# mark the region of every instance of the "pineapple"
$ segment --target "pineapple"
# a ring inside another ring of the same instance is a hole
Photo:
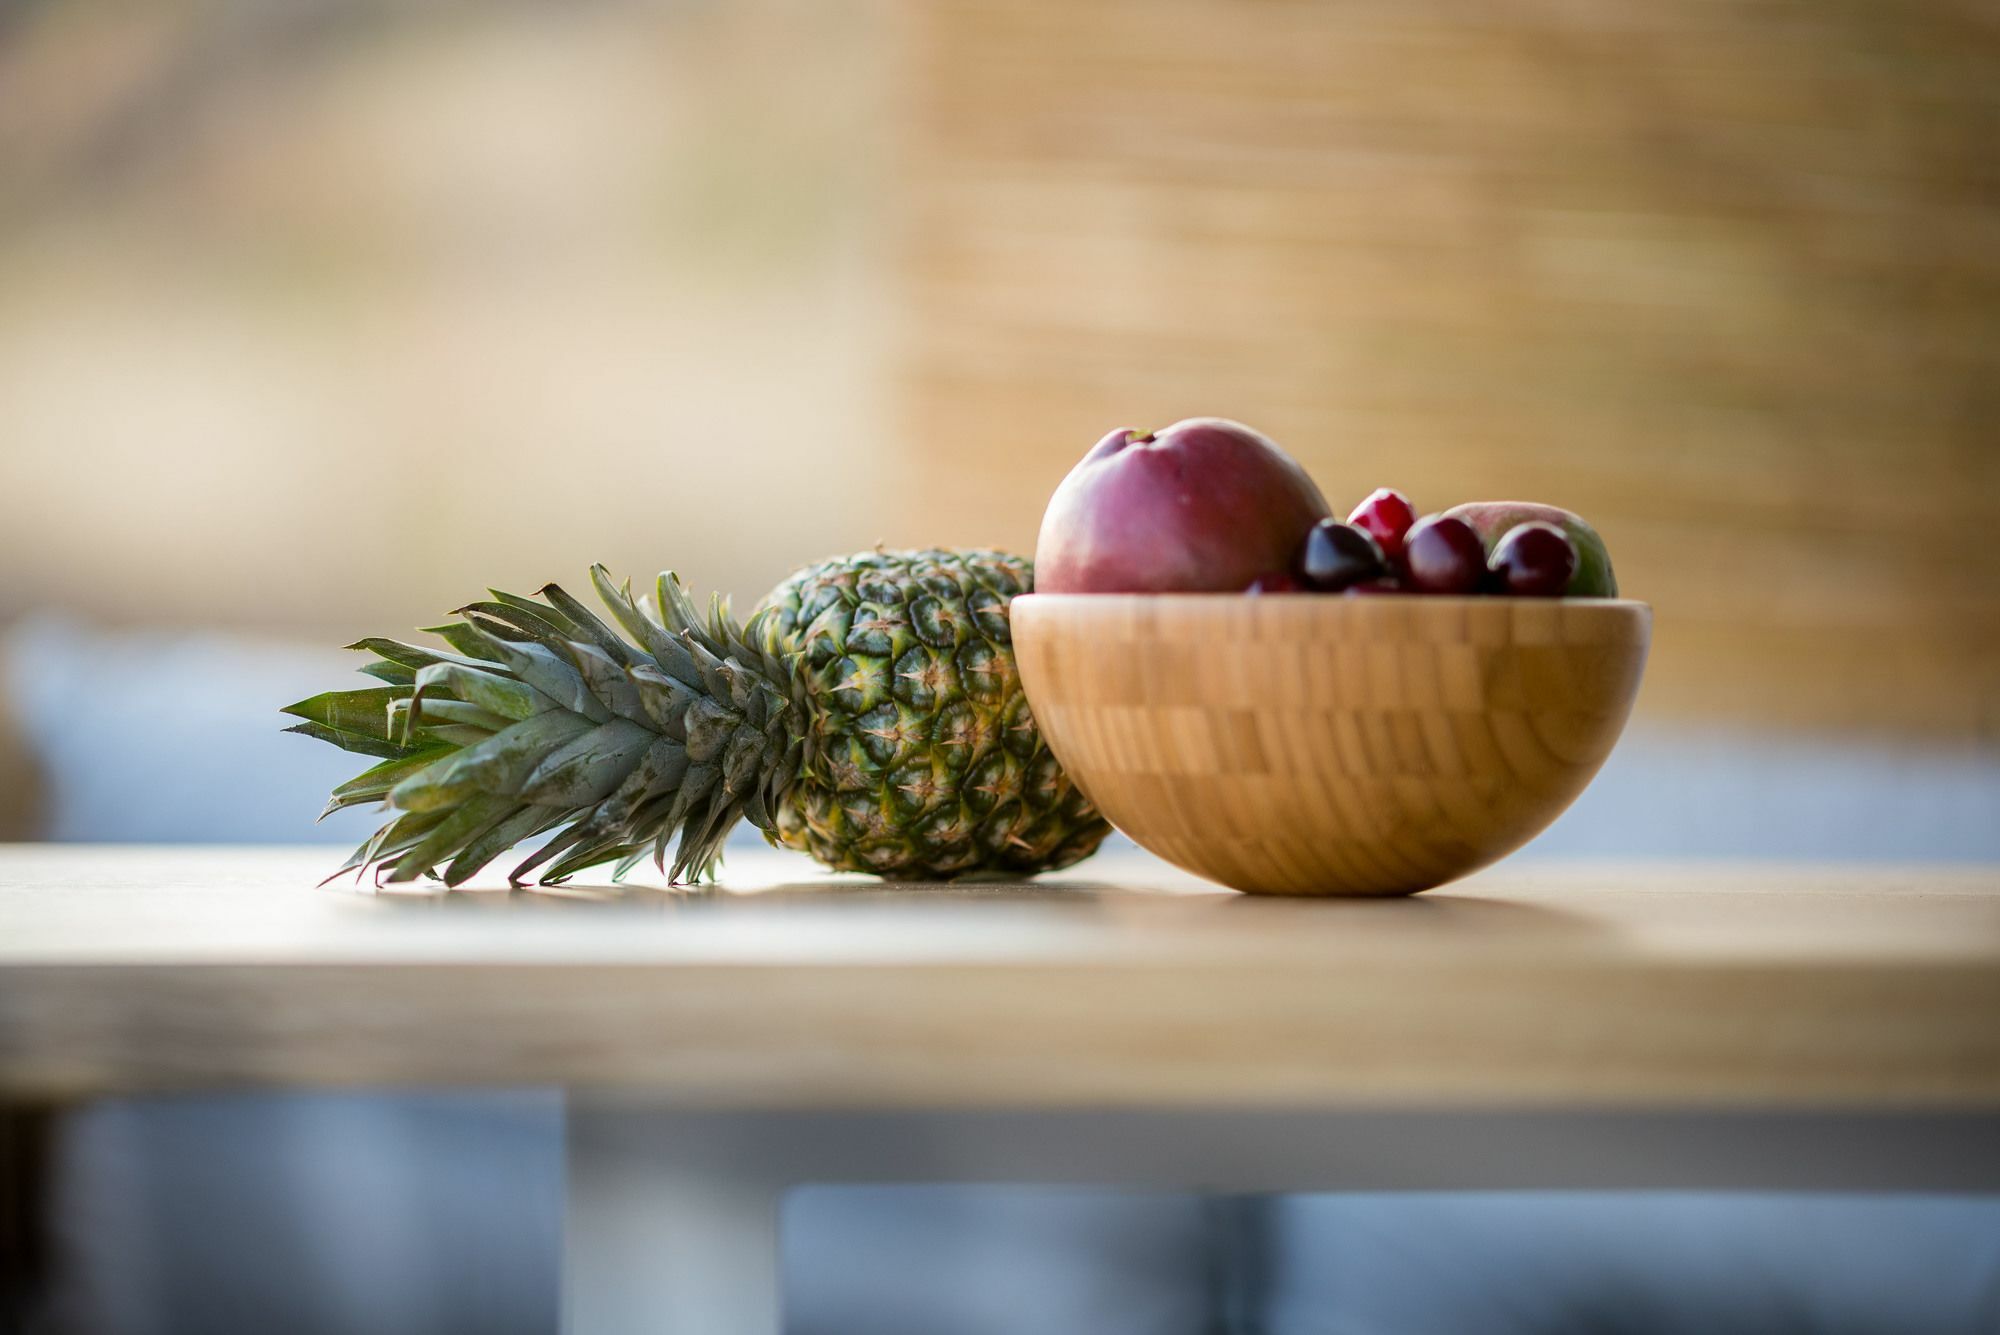
[[[719,598],[702,613],[671,572],[659,577],[657,611],[594,566],[590,578],[623,635],[554,584],[537,600],[501,593],[458,610],[462,619],[433,629],[448,650],[368,638],[350,647],[375,656],[363,669],[383,685],[316,696],[289,707],[299,731],[380,761],[334,791],[326,811],[382,800],[396,813],[343,866],[399,881],[435,874],[454,887],[516,843],[554,832],[509,878],[558,883],[589,867],[615,862],[620,876],[649,855],[677,882],[711,875],[729,829],[746,818],[774,843],[808,852],[826,866],[898,879],[942,879],[976,871],[1024,874],[1067,866],[1094,852],[1109,828],[1057,763],[1034,726],[1010,650],[1009,599],[1031,587],[1032,563],[997,551],[872,551],[807,567],[787,578],[739,625]]]

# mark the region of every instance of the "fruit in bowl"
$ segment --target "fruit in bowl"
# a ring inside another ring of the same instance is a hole
[[[1508,529],[1493,549],[1490,561],[1490,572],[1499,591],[1521,596],[1560,596],[1566,592],[1579,564],[1578,548],[1562,529],[1544,522],[1526,522]]]
[[[1111,432],[1086,454],[1058,486],[1045,513],[1036,553],[1036,588],[1049,593],[1135,593],[1181,591],[1240,591],[1261,577],[1290,568],[1308,529],[1331,513],[1322,493],[1299,463],[1267,437],[1238,422],[1197,417],[1148,434],[1127,428]]]
[[[1637,694],[1651,632],[1644,604],[1596,599],[1383,596],[1029,595],[1016,599],[1012,613],[1016,656],[1037,723],[1062,765],[1115,827],[1166,860],[1238,890],[1263,894],[1348,897],[1410,894],[1440,885],[1502,858],[1541,832],[1583,791],[1614,747]]]
[[[1344,896],[1406,894],[1436,886],[1500,858],[1540,832],[1585,788],[1614,745],[1635,699],[1650,641],[1650,609],[1616,597],[1608,553],[1596,531],[1572,512],[1526,503],[1474,503],[1423,517],[1400,491],[1377,489],[1342,520],[1285,508],[1259,519],[1239,509],[1191,543],[1185,495],[1133,481],[1084,505],[1071,486],[1085,470],[1130,448],[1130,433],[1113,433],[1119,449],[1087,457],[1048,508],[1038,559],[1073,573],[1014,601],[1013,642],[1035,719],[1065,768],[1112,823],[1162,858],[1249,893]],[[1118,562],[1075,561],[1076,553],[1109,551]]]
[[[1400,561],[1404,555],[1406,535],[1417,519],[1417,513],[1408,498],[1400,492],[1389,488],[1379,488],[1361,502],[1349,516],[1348,523],[1365,531],[1373,538],[1388,560]]]
[[[1494,594],[1530,597],[1616,597],[1617,588],[1608,551],[1595,529],[1574,512],[1531,502],[1469,502],[1423,517],[1402,491],[1378,487],[1341,522],[1332,516],[1322,493],[1302,466],[1271,439],[1237,421],[1196,417],[1150,434],[1123,427],[1100,440],[1061,482],[1046,509],[1037,544],[1037,590],[1047,593],[1304,592]]]
[[[1554,506],[1520,501],[1468,502],[1447,509],[1444,515],[1466,521],[1478,536],[1490,558],[1508,535],[1523,524],[1542,524],[1559,529],[1575,548],[1576,562],[1572,575],[1560,593],[1569,597],[1617,597],[1618,587],[1608,548],[1593,526],[1576,513]]]
[[[1478,592],[1489,580],[1486,553],[1476,532],[1464,520],[1444,514],[1421,519],[1407,534],[1404,567],[1405,580],[1414,591],[1444,594],[1468,594]]]

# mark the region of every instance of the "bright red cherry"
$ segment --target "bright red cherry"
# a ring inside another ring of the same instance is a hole
[[[1379,488],[1362,501],[1349,516],[1348,523],[1365,531],[1374,539],[1388,560],[1393,563],[1399,561],[1404,552],[1406,534],[1415,522],[1416,513],[1407,497],[1393,489]]]
[[[1434,515],[1418,521],[1405,536],[1405,565],[1409,584],[1419,591],[1438,594],[1465,594],[1477,591],[1488,573],[1483,545],[1471,525],[1455,517]]]
[[[1507,531],[1496,545],[1489,564],[1504,592],[1520,596],[1552,597],[1562,595],[1578,566],[1578,553],[1575,546],[1562,530],[1549,523],[1529,522],[1520,524]]]

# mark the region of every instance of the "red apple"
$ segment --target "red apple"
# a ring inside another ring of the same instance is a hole
[[[1239,422],[1198,417],[1150,434],[1128,429],[1114,430],[1085,455],[1058,487],[1045,513],[1036,551],[1036,590],[1054,593],[1240,591],[1264,573],[1288,568],[1307,531],[1331,512],[1322,494],[1299,464],[1271,440]]]

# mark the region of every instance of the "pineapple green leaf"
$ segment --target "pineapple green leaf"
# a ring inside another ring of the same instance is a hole
[[[391,882],[407,882],[433,870],[436,864],[514,813],[518,805],[511,797],[495,794],[479,794],[457,806],[394,864],[387,878]]]
[[[752,788],[750,795],[744,805],[742,814],[745,820],[756,829],[768,835],[772,830],[773,826],[767,802],[765,790],[761,784]]]
[[[768,748],[764,736],[754,728],[740,726],[732,734],[721,759],[723,788],[726,793],[733,795],[746,791],[761,770]]]
[[[577,638],[578,628],[558,609],[534,599],[496,589],[488,589],[489,595],[494,601],[517,610],[537,620],[554,626],[563,639]]]
[[[394,702],[391,706],[391,723],[407,741],[422,731],[434,736],[444,731],[447,724],[469,726],[489,735],[509,726],[514,720],[487,711],[474,704],[453,699],[447,695],[434,695],[420,704],[415,700]]]
[[[699,611],[673,571],[660,573],[656,586],[659,608],[665,628],[679,636],[683,632],[701,630],[701,617]]]
[[[590,721],[576,714],[558,709],[516,723],[398,783],[387,795],[391,805],[411,812],[444,808],[480,792],[516,794],[546,755],[593,728]]]
[[[540,644],[510,642],[494,636],[486,626],[476,624],[473,628],[518,678],[554,700],[564,708],[586,716],[593,722],[605,722],[612,713],[590,693],[577,669]]]
[[[599,563],[591,568],[590,575],[596,591],[622,627],[636,640],[661,668],[671,671],[684,652],[668,632],[645,613],[632,597],[629,582],[622,586],[613,584],[608,570]],[[633,666],[643,666],[642,660],[634,660]]]
[[[644,724],[648,719],[639,692],[626,667],[592,645],[580,641],[569,644],[570,657],[587,687],[599,701],[615,714]]]
[[[282,731],[303,735],[329,743],[349,752],[383,758],[400,758],[410,753],[410,749],[396,742],[361,734],[345,732],[316,722],[307,721],[292,726]]]
[[[631,670],[630,678],[639,694],[641,702],[652,724],[667,735],[683,741],[686,737],[686,715],[700,695],[697,688],[656,669],[642,666]]]
[[[614,835],[590,842],[573,850],[551,867],[544,877],[547,884],[562,885],[579,872],[607,862],[621,861],[634,851],[633,846]]]
[[[521,607],[499,601],[483,601],[469,604],[454,610],[457,614],[490,633],[500,633],[503,626],[524,638],[520,642],[538,643],[553,649],[571,638],[569,631],[547,615],[551,609],[537,605]]]
[[[709,764],[691,764],[685,773],[680,787],[676,792],[663,822],[666,830],[683,830],[690,813],[715,787],[720,777],[720,766]]]
[[[328,804],[320,817],[349,806],[385,799],[392,787],[453,752],[453,748],[445,745],[435,745],[416,752],[386,760],[333,789]]]
[[[566,637],[572,641],[581,641],[592,645],[622,668],[641,662],[643,658],[597,616],[558,585],[551,583],[539,591],[572,628],[572,633]]]
[[[491,731],[477,725],[444,723],[440,724],[426,724],[420,729],[413,740],[413,744],[434,741],[447,742],[459,747],[468,747],[485,740],[492,735]]]
[[[615,790],[599,804],[587,820],[592,829],[615,829],[630,823],[647,802],[669,798],[689,766],[685,749],[671,739],[660,737],[654,739],[637,764]]]
[[[706,647],[693,632],[683,631],[680,638],[695,663],[700,679],[700,683],[708,695],[717,700],[728,700],[730,696],[730,685],[719,658]]]
[[[393,785],[436,761],[454,753],[453,749],[445,746],[435,746],[402,757],[386,760],[334,788],[333,797],[361,796],[365,798],[384,797]]]
[[[418,670],[438,663],[453,662],[466,666],[479,667],[487,666],[475,659],[422,646],[411,645],[383,637],[370,637],[345,646],[348,650],[370,652],[387,661],[414,670]],[[437,633],[442,628],[433,628],[431,633]]]
[[[736,819],[736,809],[719,795],[710,797],[698,826],[692,823],[683,832],[670,877],[676,883],[704,878],[720,860],[720,850],[729,827]]]
[[[437,663],[422,669],[415,677],[415,699],[425,699],[432,690],[440,690],[450,697],[470,702],[489,712],[517,721],[559,707],[555,701],[528,685],[489,666],[469,667],[454,663]]]
[[[444,811],[406,813],[381,827],[352,854],[346,863],[323,881],[322,886],[347,872],[362,869],[382,858],[399,853],[419,840],[449,814]]]
[[[417,675],[412,669],[383,659],[363,665],[358,671],[391,685],[402,686],[413,686]]]
[[[470,840],[459,850],[443,874],[446,885],[455,889],[508,849],[540,832],[562,818],[562,809],[530,805],[521,807],[511,815]]]
[[[486,670],[506,672],[501,654],[490,646],[491,637],[466,622],[460,621],[426,628],[426,633],[437,635],[461,655],[465,664]],[[518,632],[509,628],[501,638],[517,640],[522,638]],[[449,655],[440,658],[450,662]]]
[[[559,831],[538,849],[508,873],[509,882],[517,886],[525,882],[529,875],[567,850],[573,848],[588,837],[588,831],[580,824],[573,824]]]
[[[720,756],[741,718],[715,699],[699,695],[685,714],[687,751],[694,763],[705,763]]]
[[[648,844],[642,844],[636,847],[617,863],[612,873],[613,884],[621,883],[630,872],[644,861],[650,849]]]
[[[520,790],[521,799],[539,804],[578,807],[593,806],[611,794],[632,771],[658,735],[647,728],[624,718],[615,718],[555,750],[534,771]]]
[[[389,718],[389,707],[394,702],[408,699],[413,692],[409,687],[392,685],[341,692],[327,692],[285,707],[280,712],[345,733],[350,733],[385,741],[394,741]]]
[[[730,599],[719,593],[712,593],[707,616],[706,629],[708,635],[717,645],[726,646],[729,642],[735,625],[731,612]]]
[[[732,707],[751,721],[754,726],[762,726],[767,718],[764,697],[757,691],[757,676],[732,657],[725,657],[718,661],[717,671],[727,684],[727,699]]]

